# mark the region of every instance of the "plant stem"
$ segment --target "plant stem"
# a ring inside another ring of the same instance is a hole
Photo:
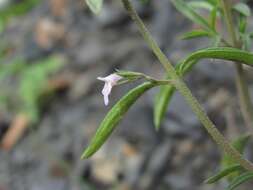
[[[253,108],[248,87],[246,81],[244,70],[242,64],[238,63],[235,67],[236,67],[236,84],[238,93],[239,101],[243,117],[246,125],[252,133],[253,129]],[[236,31],[234,25],[231,12],[231,4],[230,0],[221,0],[221,3],[224,13],[225,20],[229,34],[231,39],[230,39],[233,46],[233,47],[237,48],[241,48],[240,42],[237,39]]]
[[[171,77],[171,79],[176,82],[174,83],[176,88],[183,96],[205,128],[220,148],[230,156],[236,161],[243,167],[248,170],[253,171],[253,164],[247,160],[243,158],[241,154],[237,150],[233,148],[221,133],[217,130],[215,126],[205,113],[201,106],[197,100],[192,94],[190,90],[177,74],[173,66],[169,61],[165,55],[154,40],[142,21],[136,12],[129,0],[122,0],[124,6],[133,20],[137,25],[144,39],[157,57],[167,72]]]

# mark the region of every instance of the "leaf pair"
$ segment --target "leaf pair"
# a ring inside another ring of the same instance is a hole
[[[214,183],[223,178],[231,174],[232,173],[243,170],[241,166],[237,164],[238,165],[233,165],[223,170],[214,176],[205,181],[206,183],[210,184]],[[233,190],[240,186],[242,184],[247,182],[251,180],[253,180],[253,172],[243,172],[242,174],[234,178],[231,183],[230,183],[226,189],[227,190]]]
[[[247,182],[251,180],[253,180],[253,172],[246,172],[242,174],[234,179],[229,185],[226,189],[227,190],[233,190],[235,189],[242,184]]]
[[[232,165],[224,169],[218,173],[209,178],[205,181],[205,183],[210,184],[214,183],[231,174],[232,173],[236,172],[243,169],[239,164],[234,164],[236,165]]]
[[[215,1],[192,1],[188,2],[183,0],[172,0],[172,2],[177,9],[179,11],[193,22],[199,25],[205,29],[207,31],[211,32],[215,34],[216,33],[215,28],[216,17],[218,13],[218,1],[214,0]],[[251,15],[251,11],[247,4],[241,2],[239,3],[238,3],[233,6],[233,10],[246,17],[248,17]],[[209,21],[203,17],[195,11],[196,7],[198,9],[205,9],[209,11],[210,12],[210,16]]]
[[[184,39],[189,39],[201,37],[208,37],[213,40],[212,45],[213,46],[217,47],[219,43],[222,38],[222,36],[217,33],[216,28],[217,17],[221,15],[217,0],[208,0],[204,1],[200,0],[190,1],[190,2],[183,0],[172,0],[173,5],[185,16],[193,22],[200,26],[202,28],[185,33],[182,37]],[[209,13],[209,18],[204,17],[198,13],[197,9],[203,9],[208,11]]]
[[[193,8],[187,4],[184,0],[173,0],[171,1],[176,8],[184,15],[195,23],[199,24],[201,26],[207,30],[211,31],[209,24],[202,16],[195,12]]]
[[[193,53],[184,60],[177,65],[176,68],[177,73],[181,76],[183,76],[190,71],[197,62],[202,59],[207,58],[218,59],[234,61],[242,62],[243,63],[250,66],[253,66],[253,54],[246,51],[241,50],[233,48],[221,47],[217,47],[215,48],[208,48],[197,51]],[[156,129],[160,129],[159,128],[164,117],[169,103],[175,90],[174,86],[167,85],[166,86],[162,86],[159,93],[156,98],[154,109],[154,122]]]
[[[230,183],[226,190],[232,190],[236,188],[243,183],[247,182],[249,180],[253,179],[253,172],[250,172],[246,171],[230,157],[226,154],[223,157],[222,162],[221,164],[223,169],[215,175],[209,178],[205,181],[206,183],[211,184],[216,182],[226,177]],[[236,139],[232,144],[233,147],[242,154],[243,154],[245,148],[250,139],[251,135],[243,135]]]

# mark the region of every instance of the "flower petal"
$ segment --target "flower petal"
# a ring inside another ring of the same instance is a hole
[[[108,105],[109,103],[109,96],[111,92],[112,88],[112,87],[111,83],[107,82],[106,82],[102,91],[102,93],[104,97],[104,101],[105,105]]]
[[[109,82],[114,85],[116,85],[117,82],[121,79],[122,79],[122,77],[116,74],[111,74],[105,77],[97,77],[97,79],[105,82]]]
[[[104,94],[104,104],[107,106],[109,103],[109,96],[107,95],[106,97]]]
[[[97,79],[102,81],[106,81],[106,77],[97,77]]]
[[[107,96],[111,93],[112,87],[111,83],[106,82],[102,91],[102,94],[105,96]]]

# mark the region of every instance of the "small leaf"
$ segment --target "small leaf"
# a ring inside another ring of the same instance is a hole
[[[192,8],[198,8],[205,9],[209,11],[211,11],[213,9],[213,5],[210,3],[206,1],[200,0],[202,1],[192,1],[187,4]]]
[[[154,123],[156,130],[159,130],[161,123],[165,116],[168,106],[173,95],[175,91],[175,87],[171,85],[164,85],[166,86],[161,86],[160,89],[159,93],[157,94],[155,98],[154,113]],[[180,76],[184,76],[191,68],[182,68],[183,64],[183,62],[178,63],[175,68],[178,75]],[[189,64],[193,66],[195,64]],[[169,78],[168,76],[167,79]]]
[[[174,5],[181,13],[194,22],[207,29],[210,30],[209,24],[208,23],[204,18],[194,11],[194,9],[190,7],[187,3],[182,0],[173,0],[171,1]]]
[[[184,36],[180,37],[185,40],[188,39],[190,39],[200,37],[206,37],[210,36],[210,33],[206,31],[202,30],[195,30],[188,32],[182,35]]]
[[[247,135],[243,135],[239,137],[232,142],[232,145],[236,150],[242,154],[243,153],[246,146],[250,139],[251,135],[245,134]],[[222,164],[224,168],[230,166],[231,164],[235,164],[234,160],[226,154],[225,154],[222,160]]]
[[[172,85],[161,86],[159,93],[156,95],[154,109],[154,122],[156,130],[159,130],[162,121],[166,113],[167,108],[172,96],[173,96],[175,89]]]
[[[247,21],[246,17],[242,16],[239,16],[239,32],[243,34],[246,32],[247,26]]]
[[[247,134],[248,135],[243,135],[237,138],[232,142],[232,146],[239,152],[240,152],[242,155],[247,144],[250,139],[251,136]],[[232,165],[237,164],[229,155],[225,154],[224,153],[222,160],[221,159],[221,164],[222,168],[226,168]],[[241,171],[239,171],[237,172],[232,174],[228,176],[227,175],[227,180],[230,181],[234,179],[236,177],[241,174]]]
[[[116,70],[116,74],[128,80],[133,81],[131,80],[136,80],[144,77],[144,74],[142,73],[130,71],[120,70]]]
[[[98,14],[99,14],[102,8],[103,2],[103,0],[86,0],[86,2],[89,7],[93,13]]]
[[[232,165],[224,169],[218,173],[211,177],[206,180],[205,183],[210,184],[214,183],[218,181],[224,177],[225,177],[230,174],[236,171],[241,170],[242,170],[242,167],[238,164],[234,164],[236,165]]]
[[[234,179],[229,185],[226,189],[227,190],[233,190],[235,189],[242,184],[250,180],[253,180],[253,172],[246,172],[242,174]]]
[[[233,9],[243,15],[247,17],[249,17],[251,15],[251,11],[248,5],[244,3],[240,2],[241,3],[236,3],[238,4],[234,5]]]
[[[111,134],[124,115],[140,96],[146,92],[146,91],[155,86],[155,84],[150,82],[146,82],[138,86],[127,93],[122,99],[118,101],[108,113],[104,119],[101,123],[97,131],[90,144],[84,152],[81,157],[82,159],[87,158],[88,158],[94,154],[105,142]]]
[[[244,152],[245,148],[251,137],[251,135],[249,134],[245,134],[247,135],[243,135],[239,137],[233,142],[232,141],[232,146],[242,154]]]

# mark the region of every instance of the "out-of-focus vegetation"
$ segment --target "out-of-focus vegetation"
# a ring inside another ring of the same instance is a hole
[[[40,97],[44,94],[47,89],[49,79],[52,74],[61,68],[62,62],[59,58],[52,56],[36,62],[32,63],[27,63],[27,61],[16,58],[15,59],[5,64],[5,57],[8,52],[8,46],[3,40],[0,45],[0,88],[5,90],[1,90],[0,95],[0,111],[11,113],[14,115],[21,113],[26,114],[30,121],[34,122],[38,120],[39,114],[39,103]],[[40,0],[24,0],[16,2],[7,2],[0,10],[0,34],[12,19],[18,16],[24,15],[28,12],[40,2]]]
[[[0,34],[4,28],[6,24],[11,18],[22,15],[26,13],[30,10],[41,1],[39,0],[23,0],[17,3],[6,5],[7,6],[1,9],[0,7]]]
[[[19,60],[14,61],[13,63],[5,64],[0,65],[0,88],[5,90],[0,91],[0,99],[1,109],[13,113],[20,112],[24,113],[28,116],[30,120],[35,121],[38,119],[39,113],[39,100],[42,94],[44,94],[47,90],[49,78],[50,75],[58,70],[61,66],[62,62],[59,58],[55,57],[49,57],[38,62],[29,64],[26,64],[26,62]]]

